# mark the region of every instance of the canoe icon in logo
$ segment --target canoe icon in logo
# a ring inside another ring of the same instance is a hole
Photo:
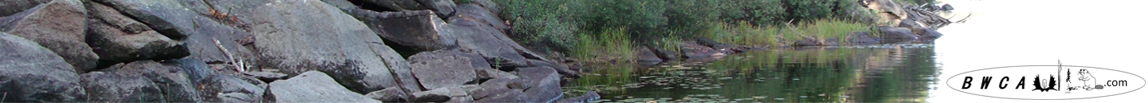
[[[1096,67],[1065,65],[1022,65],[1020,66],[1008,66],[980,69],[961,73],[951,77],[946,80],[946,84],[952,89],[969,94],[988,97],[1008,99],[1033,100],[1058,100],[1077,99],[1098,98],[1119,95],[1129,93],[1140,89],[1145,86],[1145,79],[1142,77],[1133,73],[1113,69]]]

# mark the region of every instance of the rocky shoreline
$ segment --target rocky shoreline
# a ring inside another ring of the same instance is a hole
[[[507,37],[508,24],[496,16],[497,8],[492,2],[484,0],[456,4],[451,0],[11,0],[0,3],[0,48],[0,89],[6,102],[556,102],[562,97],[561,79],[579,77],[563,63],[555,62],[524,48]]]

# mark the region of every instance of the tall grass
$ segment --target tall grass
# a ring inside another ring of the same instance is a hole
[[[789,45],[785,43],[790,43],[806,39],[814,39],[818,41],[823,41],[833,39],[837,39],[839,43],[847,43],[851,32],[866,31],[873,31],[871,24],[866,24],[834,19],[819,19],[800,23],[793,25],[771,26],[759,26],[744,22],[740,22],[736,24],[712,23],[705,29],[703,29],[702,36],[722,42],[741,45],[758,46],[772,46]]]
[[[609,28],[604,30],[598,34],[585,34],[585,33],[578,35],[579,40],[577,42],[572,54],[574,57],[587,62],[621,61],[632,61],[635,56],[636,52],[633,44],[630,39],[625,28],[621,27],[622,28]]]

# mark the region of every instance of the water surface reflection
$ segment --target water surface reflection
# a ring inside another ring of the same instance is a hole
[[[737,54],[711,61],[676,63],[651,67],[644,67],[634,64],[596,64],[590,67],[591,71],[581,78],[566,84],[567,96],[579,95],[585,91],[597,91],[602,94],[602,99],[595,102],[647,102],[651,101],[664,102],[923,102],[928,96],[928,90],[935,89],[939,65],[935,58],[935,53],[932,45],[886,45],[871,47],[841,47],[759,51]]]

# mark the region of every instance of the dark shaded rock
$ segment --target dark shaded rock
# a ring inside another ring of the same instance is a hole
[[[276,102],[296,103],[311,102],[343,102],[366,103],[370,102],[373,103],[378,103],[379,101],[351,91],[338,84],[334,79],[321,72],[315,71],[310,71],[299,74],[299,75],[286,80],[277,81],[270,83],[270,88],[271,92],[276,98]]]
[[[94,48],[95,53],[100,55],[101,64],[110,64],[140,60],[156,60],[180,58],[189,55],[187,47],[181,42],[173,40],[158,33],[148,28],[143,24],[134,20],[107,6],[92,3],[89,6],[90,12],[88,34],[87,42]]]
[[[940,9],[941,10],[947,10],[945,11],[949,10],[953,10],[954,9],[952,5],[948,4],[945,4],[941,6]]]
[[[849,34],[850,37],[848,41],[849,41],[851,45],[870,45],[879,43],[880,39],[880,38],[875,37],[868,32],[863,32],[853,32]]]
[[[465,83],[476,79],[475,69],[472,66],[472,61],[467,56],[463,56],[462,52],[451,50],[438,50],[440,51],[425,52],[413,55],[409,58],[412,68],[411,67],[412,72],[422,86],[427,90],[458,85],[461,85]]]
[[[705,58],[711,58],[719,56],[723,56],[726,54],[703,45],[692,43],[687,43],[689,42],[685,43],[681,43],[680,51],[683,57],[688,59]]]
[[[0,16],[6,16],[14,14],[19,13],[37,6],[41,4],[47,3],[54,0],[2,0],[4,1],[0,1]]]
[[[530,88],[525,89],[524,93],[529,94],[528,98],[525,98],[525,101],[530,102],[552,102],[558,100],[562,95],[561,87],[560,82],[561,77],[553,68],[545,67],[529,67],[527,68],[520,68],[517,72],[521,78],[529,80]]]
[[[165,101],[161,90],[157,85],[147,78],[140,75],[122,75],[113,73],[95,72],[83,74],[82,83],[89,97],[88,101],[105,102],[161,102]]]
[[[931,40],[936,39],[944,35],[940,33],[935,30],[931,29],[923,28],[913,28],[913,30],[912,31],[919,36],[920,36],[921,39],[926,40]]]
[[[290,75],[296,75],[306,71],[316,70],[333,75],[336,81],[354,91],[361,93],[365,93],[392,87],[400,87],[414,91],[421,91],[420,87],[410,71],[410,64],[388,46],[364,24],[334,7],[316,0],[308,1],[291,0],[274,2],[261,6],[254,11],[253,18],[254,23],[252,32],[255,38],[254,46],[260,60],[258,64],[264,68],[276,68]]]
[[[881,43],[895,43],[909,41],[918,39],[919,37],[909,29],[907,28],[896,27],[880,26],[882,27],[878,27],[881,34],[880,35],[882,39]]]
[[[363,22],[372,30],[384,39],[390,42],[394,42],[394,45],[399,45],[409,47],[419,51],[430,51],[456,45],[454,33],[447,26],[446,22],[435,16],[433,12],[428,10],[393,12],[378,12],[361,9],[354,9],[347,12]]]
[[[191,25],[194,19],[179,18],[182,17],[194,17],[193,13],[187,12],[181,2],[174,0],[92,0],[109,6],[123,12],[124,15],[129,15],[139,21],[144,23],[152,29],[165,36],[178,40],[188,36],[187,32],[191,30],[184,30],[182,31],[177,28],[177,24]]]
[[[651,51],[648,47],[643,47],[645,46],[637,48],[638,50],[637,57],[638,55],[638,62],[654,62],[652,63],[662,62],[663,60],[654,53],[652,49]]]
[[[584,103],[595,100],[600,99],[600,97],[598,93],[593,91],[591,91],[584,93],[582,96],[570,98],[562,99],[555,102],[557,103]]]
[[[386,10],[379,10],[382,11],[394,11],[415,10],[419,10],[426,9],[424,6],[415,0],[359,0],[370,4],[379,6]]]
[[[680,55],[676,51],[668,50],[671,48],[659,48],[655,46],[653,46],[647,45],[648,49],[653,50],[653,53],[663,60],[673,60],[677,59]]]
[[[473,102],[474,100],[468,93],[478,90],[480,86],[474,85],[463,85],[459,86],[456,86],[440,88],[419,92],[413,93],[411,94],[414,102],[450,102],[454,103],[461,102]]]
[[[437,16],[440,17],[444,17],[441,19],[446,19],[449,17],[453,16],[455,13],[455,4],[454,0],[415,0],[418,2],[429,9],[434,11]]]
[[[253,78],[247,78],[228,75],[215,75],[198,82],[202,90],[202,95],[206,102],[215,102],[238,103],[236,102],[245,103],[251,103],[270,102],[264,100],[265,95],[271,95],[269,94],[265,94],[268,87],[268,84]],[[336,85],[335,83],[331,83],[331,85]]]
[[[5,102],[74,102],[86,100],[86,94],[80,83],[80,77],[69,64],[65,60],[48,49],[40,46],[35,42],[16,36],[0,32],[0,59],[0,78],[0,92],[9,94],[3,96]]]
[[[209,77],[216,75],[218,75],[216,71],[208,67],[208,66],[204,61],[196,59],[177,59],[173,60],[166,60],[162,63],[165,65],[174,66],[178,67],[182,69],[184,73],[187,73],[187,77],[191,81],[197,85],[199,81],[203,81]]]
[[[824,44],[824,43],[815,39],[799,39],[801,40],[794,41],[793,45],[796,46],[800,47],[803,46],[820,46]]]
[[[366,96],[371,98],[377,100],[384,102],[407,102],[410,98],[408,94],[404,91],[399,88],[389,88],[381,90],[372,92],[371,92],[365,95]]]
[[[85,16],[88,12],[79,0],[57,0],[50,2],[43,0],[6,0],[0,2],[0,8],[5,8],[0,11],[4,15],[8,15],[8,10],[20,10],[24,12],[12,12],[11,16],[0,18],[0,31],[5,32],[31,40],[61,56],[69,64],[77,71],[81,73],[92,70],[96,68],[96,62],[99,57],[85,41],[85,30],[87,27]],[[36,5],[43,3],[43,5]]]
[[[288,75],[283,73],[271,72],[260,71],[258,72],[244,72],[245,75],[249,76],[268,82],[276,80],[285,79],[289,76]]]
[[[186,71],[186,69],[179,67],[181,66],[168,65],[149,60],[145,60],[141,61],[137,61],[125,64],[121,66],[115,66],[108,68],[107,72],[113,74],[125,77],[133,77],[144,78],[153,84],[158,87],[158,89],[163,91],[162,93],[153,95],[162,96],[162,101],[173,102],[201,102],[204,100],[200,96],[200,89],[195,87],[200,83],[195,83],[191,77],[197,77],[210,76],[214,74],[201,74],[197,73],[194,75]],[[103,78],[84,78],[87,79],[105,79]],[[198,68],[201,69],[208,69],[206,68]],[[93,93],[90,90],[89,93]]]

